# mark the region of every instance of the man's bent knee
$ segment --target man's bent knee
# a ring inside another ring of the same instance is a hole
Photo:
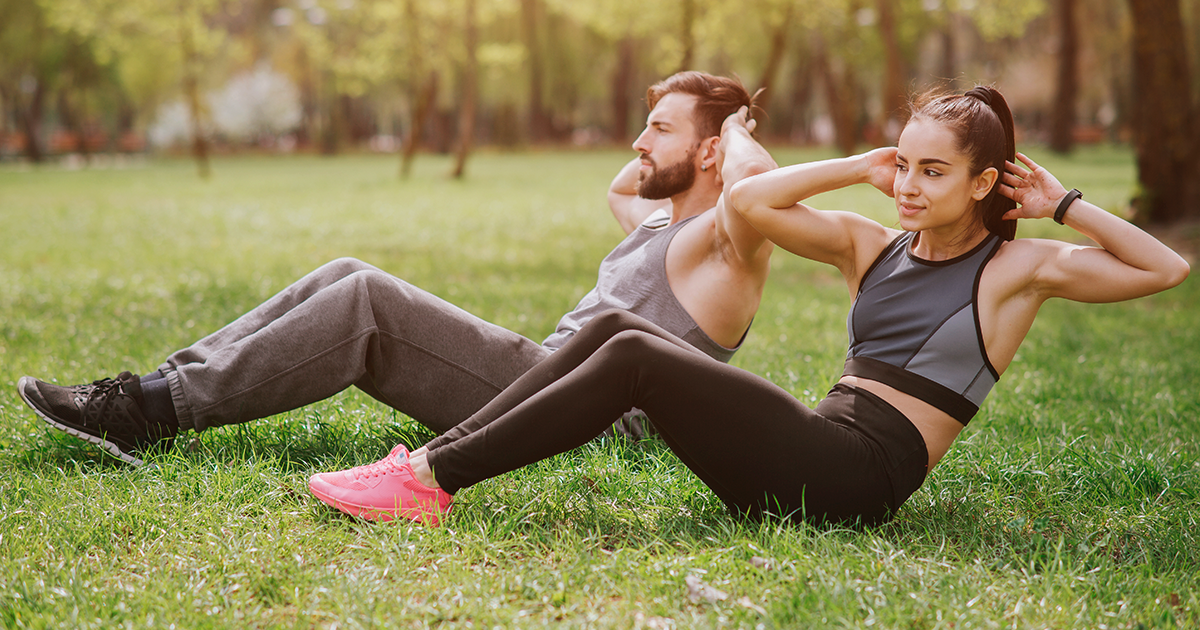
[[[343,278],[360,271],[378,270],[376,267],[353,257],[341,257],[324,264],[318,269],[322,274],[331,276],[337,278]]]

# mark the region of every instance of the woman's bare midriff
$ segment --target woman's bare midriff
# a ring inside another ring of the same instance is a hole
[[[964,426],[948,414],[919,399],[877,381],[848,375],[843,375],[839,382],[871,392],[890,404],[906,416],[923,436],[929,456],[928,466],[931,471],[948,450]]]

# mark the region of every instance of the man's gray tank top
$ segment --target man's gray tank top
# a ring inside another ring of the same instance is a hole
[[[669,215],[660,209],[652,214],[603,259],[600,265],[596,286],[584,296],[575,309],[565,315],[558,324],[556,331],[541,344],[550,350],[557,350],[588,321],[606,310],[619,309],[633,313],[659,326],[721,362],[728,362],[740,346],[727,348],[712,340],[696,323],[679,302],[669,286],[666,270],[666,255],[669,244],[675,235],[692,217],[671,225]]]
[[[951,415],[966,426],[999,378],[985,351],[977,306],[979,282],[984,267],[1000,248],[1001,239],[993,233],[970,251],[947,261],[931,261],[918,258],[910,252],[916,233],[906,232],[895,239],[880,255],[864,275],[847,319],[850,343],[844,374],[875,380],[916,397]]]

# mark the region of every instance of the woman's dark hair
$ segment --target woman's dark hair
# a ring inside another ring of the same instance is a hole
[[[758,93],[752,97],[740,81],[731,78],[716,76],[696,71],[684,71],[675,74],[651,86],[647,91],[647,104],[652,111],[659,100],[668,94],[678,92],[698,97],[694,110],[693,118],[700,139],[720,135],[724,120],[743,106],[750,108],[749,117],[753,118],[758,108],[755,103]]]
[[[996,89],[986,86],[978,86],[961,95],[945,95],[927,94],[915,100],[910,107],[912,113],[909,121],[926,120],[938,122],[951,130],[957,139],[957,149],[969,158],[972,176],[977,176],[989,167],[994,167],[998,174],[996,183],[986,197],[976,205],[976,212],[987,230],[1007,240],[1015,238],[1016,220],[1001,220],[1004,214],[1016,207],[1016,203],[999,192],[1000,182],[1006,170],[1006,161],[1015,161],[1015,140],[1012,114],[1004,98]]]

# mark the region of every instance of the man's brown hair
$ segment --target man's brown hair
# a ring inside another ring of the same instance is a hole
[[[716,76],[696,71],[683,71],[675,74],[651,86],[647,91],[647,102],[650,109],[654,108],[661,98],[670,93],[681,93],[696,96],[697,100],[693,115],[698,134],[701,139],[719,135],[724,120],[743,106],[750,108],[749,116],[753,117],[758,109],[755,103],[758,93],[752,97],[738,79]]]

